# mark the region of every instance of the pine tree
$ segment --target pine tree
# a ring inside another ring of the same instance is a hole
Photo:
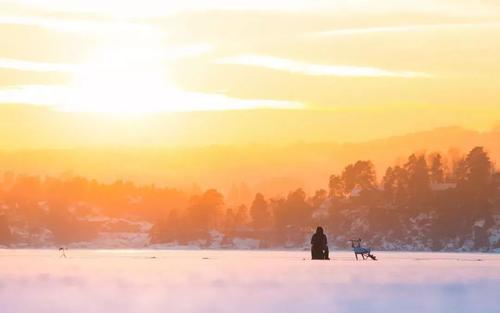
[[[254,199],[250,208],[250,214],[252,221],[253,226],[256,228],[262,228],[270,226],[271,222],[270,218],[270,214],[268,204],[264,197],[261,193],[257,193]]]

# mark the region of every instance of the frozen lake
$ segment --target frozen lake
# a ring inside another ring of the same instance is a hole
[[[378,261],[355,261],[352,252],[333,252],[333,261],[309,261],[309,251],[213,251],[115,250],[71,250],[67,252],[68,258],[60,258],[58,250],[0,250],[0,313],[24,313],[117,312],[121,313],[192,312],[338,312],[482,312],[500,312],[500,255],[460,253],[405,253],[377,252]]]

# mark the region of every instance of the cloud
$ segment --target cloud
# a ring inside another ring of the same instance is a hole
[[[154,90],[154,95],[150,97],[141,90],[134,89],[129,86],[123,86],[123,92],[106,92],[108,86],[103,86],[103,90],[89,90],[76,86],[19,85],[0,89],[0,104],[26,104],[42,106],[48,106],[58,111],[127,114],[149,114],[163,112],[215,111],[232,110],[273,109],[303,109],[304,105],[300,102],[265,99],[242,99],[230,97],[224,94],[193,92],[167,87],[160,90]]]
[[[426,73],[407,71],[395,71],[372,67],[356,66],[316,64],[304,63],[293,60],[269,56],[255,55],[240,55],[224,58],[215,62],[218,64],[226,64],[252,66],[267,68],[275,70],[286,71],[293,73],[298,73],[315,76],[328,76],[351,77],[389,77],[412,78],[423,78],[432,76]]]
[[[197,57],[212,51],[214,46],[201,43],[199,44],[177,45],[171,45],[166,48],[158,49],[154,50],[141,47],[137,48],[133,47],[126,47],[121,52],[116,54],[105,59],[103,63],[78,64],[58,63],[50,63],[8,58],[0,58],[0,69],[7,69],[37,72],[51,72],[78,73],[84,71],[92,71],[96,72],[102,70],[106,70],[119,68],[125,70],[132,68],[134,61],[144,65],[147,58],[152,59],[158,63],[154,66],[161,66],[161,61],[173,61],[186,58]]]
[[[333,29],[333,30],[324,31],[313,33],[314,36],[325,37],[338,36],[357,35],[379,33],[390,33],[413,32],[417,32],[436,31],[441,30],[445,31],[450,30],[473,29],[500,28],[500,22],[485,22],[481,23],[460,23],[438,24],[407,25],[387,26],[376,27],[358,28]]]
[[[82,69],[81,65],[73,64],[52,63],[36,62],[14,59],[4,58],[0,58],[0,69],[11,69],[24,71],[43,72],[61,72],[68,73],[75,72]]]
[[[151,25],[145,24],[116,21],[107,22],[83,20],[76,20],[60,19],[40,17],[18,16],[0,16],[0,25],[18,25],[39,27],[64,32],[83,33],[112,34],[126,32],[151,32],[155,31]]]
[[[386,0],[382,1],[364,0],[338,0],[334,1],[328,0],[288,0],[285,5],[282,0],[256,0],[252,1],[238,0],[188,0],[180,1],[146,0],[139,1],[131,0],[83,0],[61,1],[39,0],[3,0],[4,2],[19,6],[41,9],[53,12],[90,12],[122,17],[140,18],[166,16],[188,11],[230,10],[253,11],[300,12],[319,12],[323,13],[328,12],[343,14],[347,12],[351,13],[367,12],[373,14],[401,12],[415,12],[440,13],[451,15],[497,15],[498,4],[494,1],[450,0],[422,0],[418,1],[408,0]]]

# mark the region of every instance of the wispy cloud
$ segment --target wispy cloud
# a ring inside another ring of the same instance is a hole
[[[199,56],[208,53],[214,49],[212,45],[200,43],[201,44],[177,45],[171,45],[167,47],[151,51],[150,49],[139,47],[125,47],[120,52],[115,55],[110,56],[102,62],[97,62],[87,64],[51,63],[8,58],[0,58],[0,69],[9,69],[25,71],[42,72],[55,72],[76,73],[84,71],[88,72],[93,70],[97,75],[99,70],[114,70],[119,69],[125,71],[132,68],[135,63],[146,64],[152,59],[157,62],[154,66],[161,66],[161,62],[166,62]]]
[[[359,28],[354,28],[336,29],[314,33],[311,35],[322,37],[338,36],[357,35],[380,33],[391,33],[414,32],[422,32],[442,30],[443,31],[453,30],[472,29],[500,28],[500,22],[484,22],[480,23],[460,23],[438,24],[403,25]]]
[[[43,72],[75,72],[81,70],[82,66],[77,64],[48,63],[40,62],[36,62],[14,59],[4,58],[0,58],[0,69],[11,69],[24,71]]]
[[[60,111],[73,112],[117,113],[116,103],[120,105],[119,113],[124,114],[146,114],[162,112],[216,111],[225,110],[277,109],[303,109],[304,105],[300,102],[264,99],[243,99],[230,97],[225,94],[193,92],[169,88],[156,91],[154,97],[148,98],[139,90],[128,90],[124,92],[114,92],[110,94],[98,93],[94,94],[85,92],[81,88],[73,86],[20,85],[0,88],[0,104],[18,103],[42,106],[48,106]]]
[[[287,71],[293,73],[299,73],[316,76],[329,76],[352,77],[390,77],[413,78],[430,77],[430,74],[410,71],[395,71],[373,67],[338,65],[315,64],[305,63],[293,60],[269,56],[255,55],[239,55],[218,60],[216,63],[221,64],[227,64],[253,66],[267,68],[275,70]]]
[[[85,20],[74,20],[39,17],[17,16],[0,16],[0,25],[19,25],[39,27],[64,32],[81,33],[110,34],[128,32],[154,32],[155,30],[151,25],[138,23],[115,21],[106,22]]]
[[[376,13],[415,12],[442,13],[453,15],[488,15],[495,14],[495,10],[498,6],[494,1],[450,0],[386,0],[382,1],[364,0],[287,0],[285,6],[282,0],[213,0],[209,1],[203,0],[185,0],[181,1],[147,0],[138,1],[132,0],[74,0],[68,1],[34,0],[3,0],[3,2],[56,12],[88,12],[104,14],[122,17],[146,17],[165,16],[187,11],[230,10],[242,10],[292,12],[322,12],[332,12],[342,14],[348,13],[368,12],[372,14]]]

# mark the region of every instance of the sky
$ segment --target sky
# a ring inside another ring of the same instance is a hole
[[[202,144],[233,143],[347,141],[355,142],[452,125],[483,131],[488,130],[500,120],[500,1],[448,0],[424,1],[392,0],[371,1],[365,0],[212,1],[108,0],[0,0],[0,147],[42,147],[99,144],[103,143],[139,145],[145,142],[157,144]],[[143,135],[127,137],[135,129]]]

